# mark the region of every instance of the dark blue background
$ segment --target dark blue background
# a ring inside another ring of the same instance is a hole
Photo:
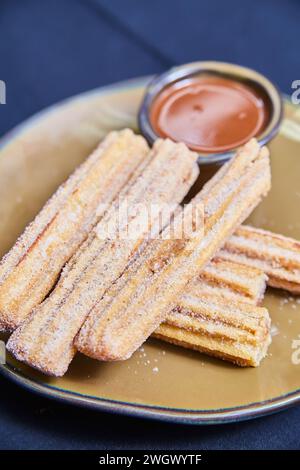
[[[255,1],[227,0],[84,0],[0,0],[0,79],[7,83],[7,104],[0,107],[0,135],[33,113],[61,99],[88,89],[128,78],[160,72],[172,65],[195,60],[214,59],[234,62],[253,67],[267,75],[278,84],[283,91],[289,94],[292,80],[300,79],[299,53],[300,41],[300,2],[296,0],[259,0]],[[198,428],[143,421],[78,409],[33,396],[0,378],[0,447],[7,449],[135,449],[180,449],[299,448],[300,407],[279,414],[246,423]]]

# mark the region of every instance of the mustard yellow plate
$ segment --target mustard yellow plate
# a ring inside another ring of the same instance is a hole
[[[236,421],[270,413],[291,405],[300,400],[300,300],[284,292],[269,289],[264,303],[269,309],[273,323],[273,340],[268,356],[258,368],[238,368],[228,363],[151,339],[128,361],[115,363],[100,363],[78,354],[65,377],[58,379],[47,377],[17,362],[9,354],[0,369],[4,376],[35,392],[79,405],[125,414],[185,423],[203,424]],[[148,79],[139,79],[93,91],[68,100],[41,113],[20,126],[4,138],[0,155],[0,256],[10,248],[27,223],[32,219],[44,203],[57,187],[90,152],[109,130],[130,127],[136,128],[137,111]],[[300,109],[286,101],[284,118],[280,133],[270,145],[273,176],[272,192],[251,217],[252,224],[300,239]],[[207,167],[202,174],[206,175]]]

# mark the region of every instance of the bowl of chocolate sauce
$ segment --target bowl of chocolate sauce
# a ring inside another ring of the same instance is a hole
[[[159,137],[168,138],[176,142],[183,142],[191,149],[198,153],[200,164],[220,163],[229,159],[238,148],[253,137],[257,138],[261,145],[266,144],[277,134],[282,118],[283,107],[281,95],[276,86],[267,78],[254,70],[234,64],[210,61],[192,63],[173,68],[153,79],[147,89],[139,113],[139,126],[142,133],[147,139],[150,144]]]

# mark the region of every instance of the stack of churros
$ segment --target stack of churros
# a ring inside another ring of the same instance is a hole
[[[212,262],[187,288],[184,295],[179,299],[178,304],[159,327],[153,335],[160,339],[230,361],[243,366],[258,366],[265,356],[271,340],[270,331],[270,319],[266,309],[258,306],[262,300],[266,283],[272,287],[284,289],[294,294],[300,294],[300,244],[297,240],[264,230],[241,225],[228,240]],[[230,262],[227,270],[222,274],[223,262]],[[218,262],[218,269],[211,267]]]
[[[140,259],[124,273],[125,279],[121,277],[89,314],[74,343],[80,351],[89,356],[102,360],[118,360],[128,358],[147,338],[176,306],[177,300],[190,280],[208,263],[236,228],[248,215],[270,188],[270,179],[269,156],[266,148],[260,149],[256,141],[252,140],[239,151],[233,160],[224,165],[220,171],[210,180],[190,204],[204,204],[204,233],[197,233],[178,250],[177,243],[170,250],[161,269],[161,263],[155,261],[161,256],[155,247],[144,254],[144,260]],[[152,265],[159,265],[158,271],[152,269]]]
[[[257,366],[266,355],[270,341],[270,319],[268,311],[260,306],[267,284],[300,293],[300,244],[294,240],[262,230],[240,225],[268,192],[271,182],[268,150],[253,139],[240,149],[232,160],[224,165],[189,204],[181,209],[180,204],[197,178],[196,154],[182,144],[176,144],[168,140],[158,140],[150,151],[144,139],[128,130],[110,133],[98,148],[55,194],[2,261],[0,267],[0,323],[2,330],[13,331],[6,347],[16,358],[49,375],[60,376],[65,374],[77,350],[90,357],[103,361],[127,359],[150,336],[227,360],[243,366]],[[155,205],[154,215],[143,224],[143,208]],[[124,216],[122,209],[125,200],[130,210]]]
[[[265,356],[271,340],[270,330],[271,324],[267,309],[258,306],[262,298],[266,285],[266,275],[261,271],[255,268],[247,267],[231,262],[227,264],[218,259],[218,271],[213,267],[212,271],[214,276],[209,278],[209,283],[205,271],[210,274],[211,269],[204,270],[178,300],[176,307],[169,313],[166,319],[152,335],[156,338],[233,362],[241,366],[258,366],[260,362]]]

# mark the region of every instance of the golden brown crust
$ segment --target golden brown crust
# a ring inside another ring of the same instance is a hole
[[[236,353],[231,354],[219,351],[217,343],[214,347],[210,346],[206,347],[195,342],[193,342],[192,335],[188,333],[188,338],[186,338],[186,334],[183,334],[182,330],[176,329],[176,327],[167,327],[164,325],[158,329],[157,332],[153,333],[153,337],[171,344],[193,350],[204,354],[210,356],[229,362],[241,367],[256,367],[260,364],[255,361],[254,363],[252,359],[248,359],[239,357],[239,353],[235,354]]]
[[[176,308],[167,317],[164,323],[158,327],[154,335],[160,339],[230,361],[243,366],[258,366],[266,354],[271,340],[270,328],[271,324],[267,309],[240,302],[229,301],[223,297],[207,295],[199,299],[189,296],[183,297]]]

